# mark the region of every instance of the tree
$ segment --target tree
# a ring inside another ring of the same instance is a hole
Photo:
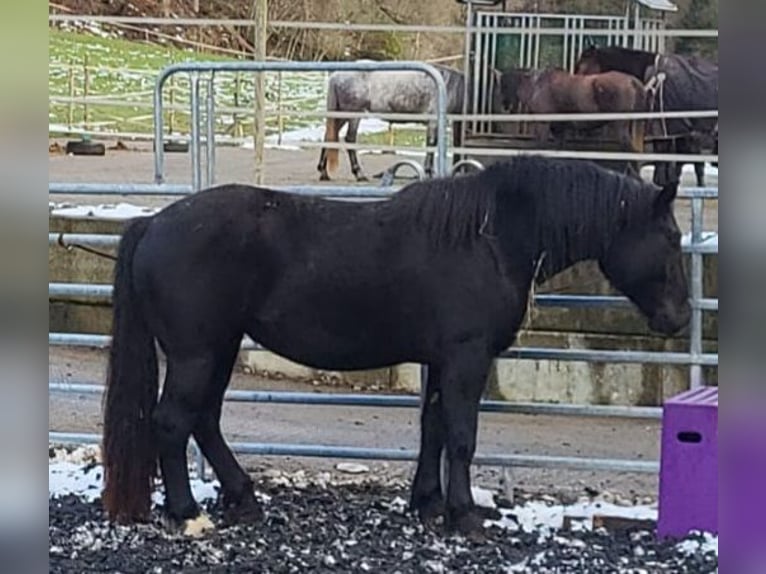
[[[718,0],[691,0],[686,11],[680,21],[678,27],[685,29],[718,29]],[[693,54],[717,60],[718,56],[718,42],[716,38],[682,37],[675,40],[675,51],[680,54]]]

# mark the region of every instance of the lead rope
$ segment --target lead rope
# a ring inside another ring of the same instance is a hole
[[[656,77],[658,81],[660,113],[664,115],[664,82],[666,78],[665,72],[660,71],[661,56],[658,52],[655,57],[654,65]],[[662,132],[664,137],[667,138],[668,134],[666,123],[666,119],[663,115],[660,119],[662,127]]]
[[[520,344],[524,333],[527,331],[533,321],[537,311],[537,307],[535,303],[537,280],[541,270],[542,264],[546,256],[546,252],[542,252],[535,264],[535,269],[532,281],[529,289],[524,321],[520,329],[519,328],[517,339]]]

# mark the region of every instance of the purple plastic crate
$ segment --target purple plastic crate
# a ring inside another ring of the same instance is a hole
[[[659,537],[683,537],[694,529],[718,534],[718,450],[717,445],[718,387],[703,387],[682,393],[666,401],[663,410],[658,519],[657,533]]]

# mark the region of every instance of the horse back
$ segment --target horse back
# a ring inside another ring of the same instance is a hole
[[[606,73],[583,77],[592,78],[591,84],[594,101],[598,110],[602,112],[618,112],[645,111],[647,107],[646,91],[642,83],[635,77],[621,72],[611,71]]]

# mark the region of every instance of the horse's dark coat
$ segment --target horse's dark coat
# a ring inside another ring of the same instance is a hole
[[[111,519],[136,520],[148,514],[151,473],[159,457],[169,517],[179,522],[199,514],[189,487],[185,448],[192,434],[221,481],[225,501],[236,517],[259,515],[250,480],[225,444],[219,428],[222,399],[244,333],[284,357],[321,369],[368,369],[412,361],[430,366],[422,413],[420,454],[410,502],[425,520],[445,510],[449,524],[466,532],[478,526],[470,491],[469,467],[475,450],[479,402],[493,358],[513,343],[526,309],[528,293],[540,261],[547,277],[581,260],[596,259],[611,282],[633,300],[654,329],[670,335],[689,322],[688,290],[681,257],[680,236],[672,211],[675,186],[662,189],[584,162],[521,156],[507,164],[497,164],[480,173],[412,184],[387,201],[356,203],[318,199],[240,185],[223,185],[180,200],[156,214],[130,223],[121,241],[115,274],[114,319],[104,425],[105,507]],[[159,403],[155,339],[167,356],[167,374]],[[439,467],[443,448],[450,462],[446,496],[443,500]]]
[[[560,113],[597,113],[642,112],[647,110],[647,95],[642,84],[635,77],[619,72],[609,72],[593,75],[575,75],[556,67],[541,70],[523,69],[510,69],[503,72],[500,81],[501,103],[511,112],[547,114]],[[540,140],[546,141],[549,132],[558,138],[568,132],[592,132],[609,124],[626,151],[640,151],[643,144],[643,122],[624,121],[556,122],[535,122],[535,130]]]

